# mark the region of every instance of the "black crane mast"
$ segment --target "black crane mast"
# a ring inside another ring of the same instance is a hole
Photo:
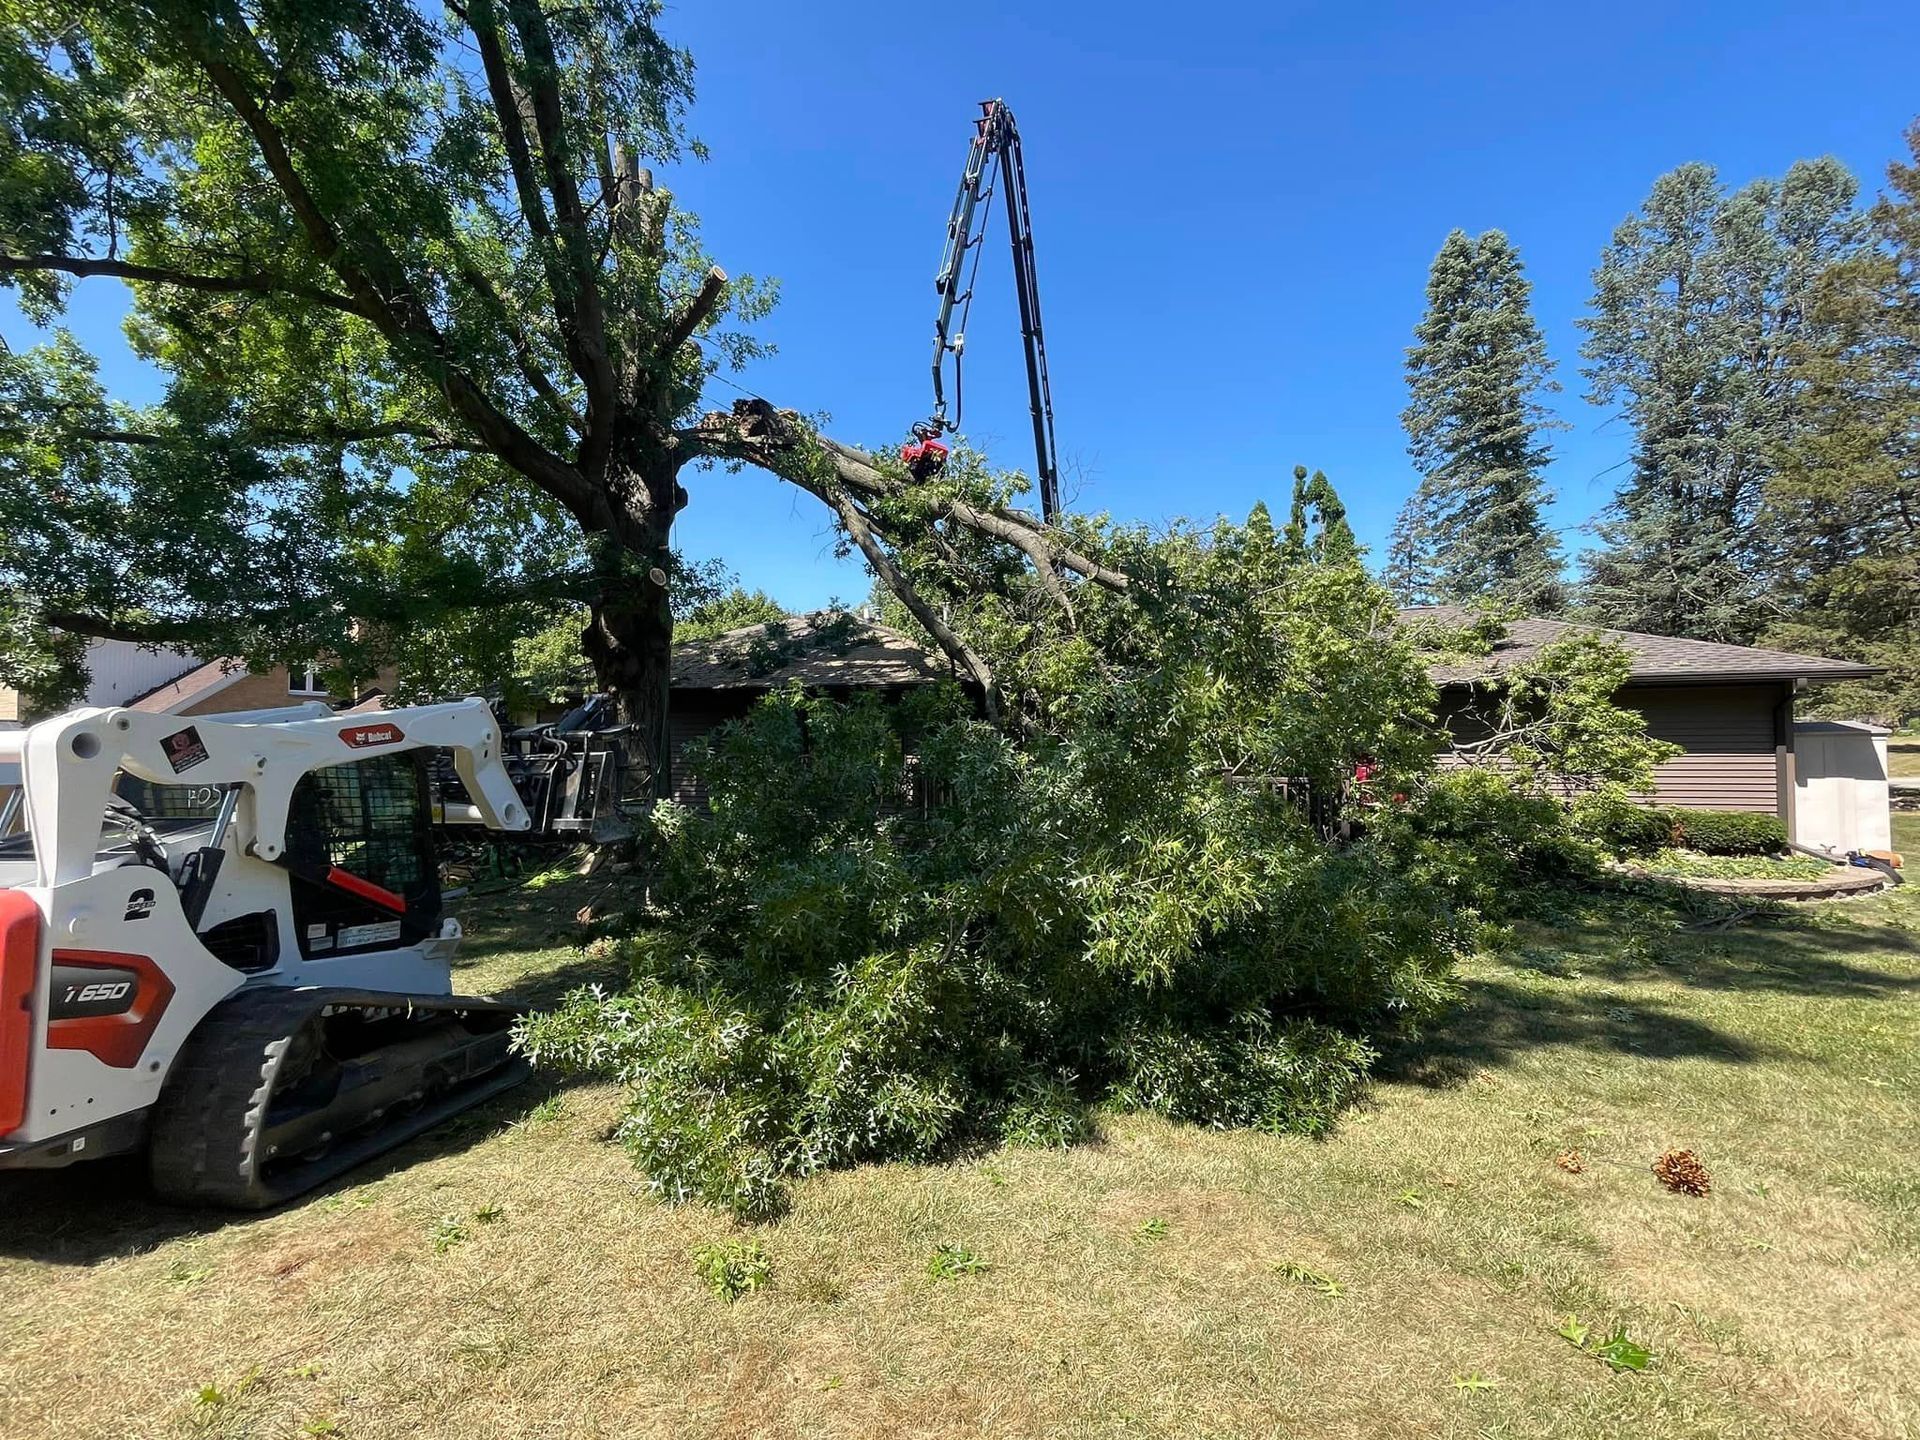
[[[961,370],[966,340],[965,330],[996,189],[1004,189],[1014,276],[1024,350],[1043,519],[1052,522],[1060,507],[1059,478],[1051,398],[1035,266],[1033,238],[1021,142],[1013,114],[1001,99],[984,100],[948,224],[945,248],[935,282],[939,297],[931,371],[935,405],[931,418],[912,426],[915,442],[903,447],[902,457],[917,476],[933,475],[944,463],[948,451],[938,437],[959,427],[963,396]],[[945,382],[947,357],[954,361],[953,412],[949,418]]]

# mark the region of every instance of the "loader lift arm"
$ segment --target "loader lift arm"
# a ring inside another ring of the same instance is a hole
[[[966,325],[996,189],[1004,190],[1016,294],[1019,309],[1043,519],[1051,523],[1060,508],[1059,479],[1053,416],[1022,148],[1014,116],[1002,99],[983,101],[948,224],[945,248],[935,282],[939,298],[931,369],[935,406],[931,418],[913,427],[917,443],[902,452],[910,468],[936,470],[946,454],[938,436],[959,427],[963,398],[961,373]],[[949,354],[953,360],[953,413],[949,419],[944,375]]]

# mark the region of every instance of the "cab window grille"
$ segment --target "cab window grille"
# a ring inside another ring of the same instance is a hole
[[[411,909],[438,910],[438,888],[423,760],[419,753],[374,758],[309,772],[296,786],[290,804],[287,848],[295,869],[323,870],[333,866],[405,897]]]

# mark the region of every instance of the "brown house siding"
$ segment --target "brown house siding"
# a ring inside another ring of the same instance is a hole
[[[18,692],[11,688],[0,685],[0,724],[17,723],[22,719]]]
[[[684,750],[688,745],[704,737],[726,722],[746,714],[762,695],[756,691],[701,691],[674,695],[670,711],[670,732],[672,763],[672,795],[675,800],[694,806],[704,805],[707,794],[705,782],[690,767]]]
[[[1662,765],[1656,773],[1655,796],[1660,803],[1682,807],[1780,813],[1779,759],[1776,754],[1776,711],[1784,695],[1780,684],[1738,686],[1688,687],[1632,687],[1619,698],[1645,715],[1650,736],[1683,746],[1683,753]]]
[[[1617,702],[1644,714],[1650,736],[1682,746],[1682,753],[1657,769],[1652,799],[1669,806],[1775,813],[1789,819],[1783,807],[1782,769],[1792,758],[1779,753],[1778,708],[1787,692],[1781,683],[1703,686],[1632,685],[1618,694]],[[1456,685],[1442,690],[1438,709],[1443,722],[1461,739],[1478,738],[1486,729],[1473,713],[1471,692]]]

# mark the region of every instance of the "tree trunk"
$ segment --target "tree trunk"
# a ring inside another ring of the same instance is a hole
[[[597,565],[601,578],[582,640],[583,651],[593,667],[599,687],[614,697],[620,722],[630,728],[627,749],[629,763],[628,794],[663,799],[671,794],[670,696],[673,625],[669,580],[672,570],[670,535],[672,520],[685,495],[669,471],[662,482],[659,476],[623,476],[608,488],[629,499],[616,536],[601,534],[590,538],[600,549]]]

